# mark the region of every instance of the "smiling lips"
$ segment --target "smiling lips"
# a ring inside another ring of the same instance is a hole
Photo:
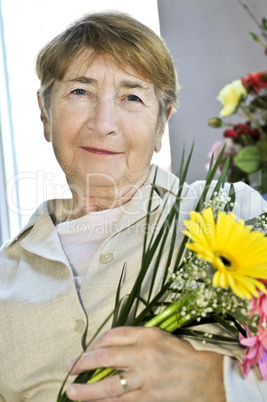
[[[124,152],[117,152],[111,151],[104,149],[97,148],[91,147],[82,147],[82,149],[86,150],[86,151],[94,154],[103,155],[119,155],[123,153]]]

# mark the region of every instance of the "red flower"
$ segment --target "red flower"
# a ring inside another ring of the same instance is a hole
[[[250,136],[254,141],[258,141],[260,137],[259,131],[253,128],[251,128],[251,123],[252,122],[248,121],[244,123],[240,123],[234,126],[233,125],[233,129],[229,129],[225,130],[224,134],[223,134],[225,138],[231,138],[235,140],[235,143],[239,138],[240,136],[246,134]]]
[[[267,88],[267,72],[265,71],[261,71],[259,72],[250,74],[245,77],[241,78],[242,83],[247,90],[247,91],[251,90],[256,92],[259,93],[262,88]]]
[[[251,123],[252,122],[248,121],[244,123],[240,123],[234,126],[234,132],[235,130],[237,134],[240,135],[247,133],[249,133],[251,129]]]
[[[252,129],[249,133],[250,135],[255,141],[259,140],[260,136],[260,134],[258,130],[254,129],[253,131]]]
[[[225,138],[234,138],[238,136],[236,135],[238,135],[236,131],[232,129],[229,129],[225,130],[223,134]]]

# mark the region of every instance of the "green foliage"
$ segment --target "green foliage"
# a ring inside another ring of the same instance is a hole
[[[250,108],[252,104],[253,108],[250,109],[251,113],[252,112],[256,111],[254,107],[265,110],[267,110],[267,94],[263,94],[255,97],[250,103]]]
[[[261,157],[259,148],[255,145],[251,145],[244,148],[240,150],[238,154],[234,157],[234,162],[237,167],[244,172],[248,174],[252,174],[253,173],[259,169],[261,164]]]
[[[260,151],[260,155],[261,161],[264,166],[267,166],[267,139],[263,140],[262,140],[257,143],[258,147]]]

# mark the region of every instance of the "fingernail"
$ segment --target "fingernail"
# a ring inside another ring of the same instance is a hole
[[[67,388],[66,392],[69,398],[74,399],[76,398],[76,389],[75,385],[71,385]]]

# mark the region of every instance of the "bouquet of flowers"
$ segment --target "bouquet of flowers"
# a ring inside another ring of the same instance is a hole
[[[223,106],[220,112],[220,116],[209,119],[209,125],[215,128],[225,127],[223,135],[227,144],[225,151],[225,157],[230,156],[230,162],[227,175],[228,180],[232,182],[242,180],[256,188],[263,194],[267,194],[267,70],[263,70],[235,80],[231,83],[226,85],[219,93],[218,99]],[[263,46],[267,55],[267,21],[264,17],[259,25],[261,32],[261,36],[251,33],[253,39]],[[218,149],[222,149],[223,141],[217,141],[210,147],[209,155],[218,153]],[[234,121],[230,122],[228,118],[230,115]]]
[[[181,184],[174,203],[162,224],[155,230],[150,238],[146,232],[144,238],[142,262],[133,287],[126,299],[120,297],[120,282],[118,285],[114,309],[106,320],[112,318],[112,327],[128,325],[128,317],[134,317],[130,325],[150,327],[155,326],[178,336],[196,338],[203,342],[219,342],[240,344],[246,347],[242,365],[246,376],[252,366],[258,365],[263,378],[267,379],[267,240],[267,212],[257,218],[253,224],[247,225],[241,220],[237,221],[232,210],[235,204],[235,188],[231,185],[227,195],[223,190],[228,161],[225,165],[209,200],[205,202],[209,188],[214,184],[213,179],[224,153],[223,148],[217,162],[211,161],[204,189],[195,210],[191,212],[190,219],[184,221],[184,238],[180,247],[176,248],[176,240],[182,190],[192,151],[184,167],[182,162],[180,172]],[[74,382],[82,383],[98,381],[117,372],[113,367],[85,372],[77,376]],[[161,256],[168,243],[168,254],[160,290],[153,294],[153,289],[158,270],[162,263]],[[153,269],[148,296],[144,297],[143,287],[154,255],[157,256]],[[204,331],[197,326],[211,322],[222,330],[215,333]],[[57,402],[70,401],[63,390],[68,378],[66,378],[59,393]],[[147,215],[147,224],[149,225],[151,203]]]

